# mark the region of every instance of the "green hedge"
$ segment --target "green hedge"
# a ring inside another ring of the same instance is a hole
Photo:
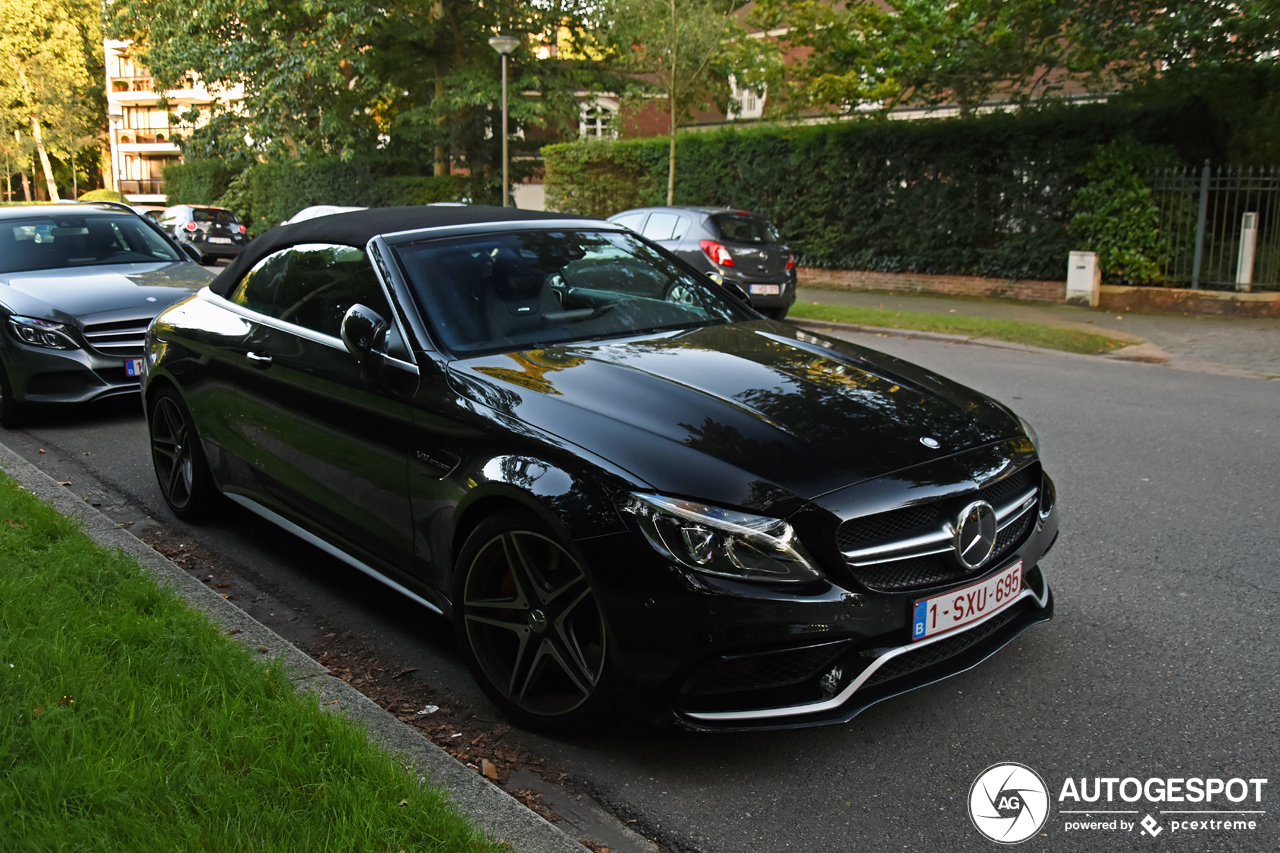
[[[231,182],[239,172],[220,160],[197,160],[169,165],[163,171],[167,205],[187,204],[208,205],[216,204],[227,191]]]
[[[250,233],[255,235],[281,223],[305,207],[326,204],[348,206],[380,206],[414,205],[461,200],[468,191],[468,178],[459,176],[440,178],[416,175],[419,165],[410,162],[393,160],[341,160],[336,157],[303,161],[260,163],[228,178],[217,195],[175,201],[176,196],[170,191],[169,203],[193,203],[216,204],[230,208],[250,227]],[[174,181],[185,193],[189,187],[208,185],[207,176],[221,173],[221,161],[191,161],[165,169],[166,182]]]
[[[1219,154],[1215,141],[1185,115],[1185,105],[1147,112],[1121,105],[1091,105],[1017,114],[993,114],[969,120],[892,121],[866,120],[813,126],[681,134],[677,144],[676,203],[748,208],[772,217],[805,266],[946,274],[967,274],[1020,279],[1062,279],[1074,240],[1068,233],[1072,199],[1088,180],[1082,172],[1104,144],[1126,132],[1142,143],[1171,146],[1186,163]],[[610,143],[580,142],[544,147],[548,207],[603,217],[631,206],[665,203],[668,140],[657,138]]]
[[[111,201],[123,203],[128,203],[123,195],[117,191],[105,189],[98,189],[85,192],[79,197],[79,201],[85,202],[100,201]]]

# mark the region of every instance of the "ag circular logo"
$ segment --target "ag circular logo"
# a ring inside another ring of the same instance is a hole
[[[992,766],[979,775],[972,785],[969,798],[969,811],[971,819],[977,829],[990,840],[1004,844],[1015,844],[1031,838],[1045,825],[1049,811],[1049,794],[1045,783],[1037,773],[1024,765],[1013,763],[1003,763]]]

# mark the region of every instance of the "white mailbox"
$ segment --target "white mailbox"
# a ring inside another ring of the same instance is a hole
[[[1099,306],[1100,284],[1100,273],[1095,252],[1073,251],[1069,253],[1068,272],[1066,290],[1066,300],[1068,304],[1083,305],[1094,307]]]

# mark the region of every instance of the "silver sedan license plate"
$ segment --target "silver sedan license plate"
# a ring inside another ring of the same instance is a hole
[[[912,640],[920,640],[952,630],[999,612],[1012,604],[1021,592],[1023,577],[1023,562],[1019,559],[1002,570],[972,585],[937,596],[917,601],[913,608]]]

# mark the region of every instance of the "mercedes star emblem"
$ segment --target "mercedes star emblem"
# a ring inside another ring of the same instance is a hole
[[[960,514],[956,524],[955,547],[957,558],[966,568],[977,569],[989,558],[994,550],[997,532],[997,519],[993,507],[985,501],[977,501],[966,507]]]

